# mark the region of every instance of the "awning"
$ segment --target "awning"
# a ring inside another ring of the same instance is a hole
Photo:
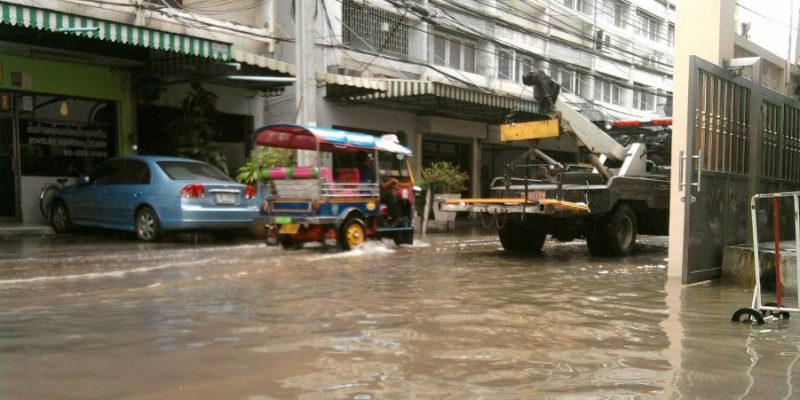
[[[464,88],[440,82],[409,80],[386,80],[386,91],[380,92],[340,97],[340,99],[352,102],[372,104],[394,108],[408,109],[425,115],[437,115],[454,118],[472,120],[490,123],[502,123],[512,114],[515,121],[519,121],[540,119],[538,104],[533,101],[507,95],[493,93],[477,89]]]
[[[127,24],[64,13],[58,11],[27,6],[5,2],[0,2],[0,23],[13,26],[30,28],[105,41],[130,45],[151,49],[170,51],[186,55],[197,56],[220,60],[228,60],[231,55],[231,48],[230,44]]]
[[[355,96],[378,92],[386,92],[387,88],[387,84],[385,80],[381,80],[328,73],[316,73],[316,80],[326,84],[326,97],[340,98],[348,96]]]
[[[411,155],[411,150],[393,141],[363,133],[333,129],[290,124],[273,124],[258,129],[254,132],[256,145],[291,149],[316,150],[318,143],[322,151],[345,152],[375,149],[400,154]]]
[[[241,62],[249,65],[271,70],[286,75],[294,76],[296,74],[295,66],[291,64],[274,59],[236,49],[231,49],[231,57],[233,61]]]

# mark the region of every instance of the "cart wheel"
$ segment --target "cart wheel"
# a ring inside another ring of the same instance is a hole
[[[737,322],[749,324],[755,324],[759,325],[764,324],[764,318],[760,312],[749,308],[741,308],[734,313],[731,319],[732,322]]]
[[[786,320],[790,319],[790,313],[786,311],[780,311],[780,312],[772,310],[761,310],[763,316],[765,317],[771,315],[777,318]],[[777,307],[777,302],[768,302],[763,304],[764,306],[773,307]]]

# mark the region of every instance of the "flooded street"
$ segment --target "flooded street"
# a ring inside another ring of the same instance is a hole
[[[144,244],[96,235],[47,238],[17,238],[0,241],[0,397],[13,399],[170,398],[248,399],[565,398],[797,398],[800,387],[800,321],[771,321],[757,328],[728,322],[734,310],[750,304],[751,290],[713,283],[684,287],[667,281],[666,238],[645,237],[636,256],[625,259],[592,259],[581,240],[567,244],[547,241],[544,257],[505,255],[494,234],[477,230],[450,235],[430,235],[408,248],[374,242],[351,253],[335,253],[317,248],[289,251],[266,247],[259,242],[190,244],[178,242]]]

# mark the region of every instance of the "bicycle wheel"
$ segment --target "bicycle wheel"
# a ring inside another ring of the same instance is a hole
[[[43,187],[41,192],[39,201],[40,211],[43,217],[46,221],[50,220],[49,216],[50,216],[52,200],[59,188],[57,185],[52,184],[48,184]]]

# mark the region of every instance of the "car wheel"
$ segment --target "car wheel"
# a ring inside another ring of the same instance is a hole
[[[67,206],[63,200],[58,200],[51,205],[50,222],[54,230],[59,233],[64,233],[70,231],[72,228],[71,218]]]
[[[135,221],[135,229],[137,237],[140,240],[150,242],[157,241],[162,235],[160,223],[157,215],[150,207],[144,207],[136,214]]]
[[[340,234],[339,243],[342,250],[352,250],[365,242],[366,238],[366,231],[364,222],[359,218],[354,217],[347,220],[340,229]]]

